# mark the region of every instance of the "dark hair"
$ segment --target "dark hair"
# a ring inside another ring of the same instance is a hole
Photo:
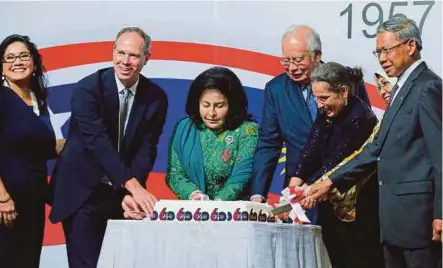
[[[47,98],[46,79],[44,73],[46,72],[42,62],[42,58],[38,51],[37,46],[32,42],[28,36],[14,34],[7,37],[1,42],[0,47],[0,56],[2,60],[6,50],[9,45],[15,42],[20,42],[24,44],[28,49],[30,53],[35,66],[35,70],[32,75],[30,84],[32,92],[34,93],[37,100],[40,112],[47,112],[47,103],[46,96]],[[3,64],[0,64],[0,72],[3,73]],[[2,75],[1,82],[3,85],[4,79]]]
[[[354,68],[346,67],[338,63],[334,62],[330,62],[319,65],[317,68],[315,68],[311,75],[311,82],[321,81],[325,82],[329,84],[329,90],[336,93],[342,92],[345,87],[349,89],[351,95],[356,95],[356,92],[362,81],[363,75],[361,68]]]
[[[213,67],[198,75],[192,83],[188,94],[186,106],[186,112],[193,122],[199,127],[203,122],[199,112],[200,100],[201,97],[206,90],[213,89],[217,90],[227,98],[229,107],[227,116],[223,126],[223,129],[233,130],[240,126],[245,121],[251,121],[251,116],[248,112],[248,100],[243,85],[237,76],[230,69],[222,67]]]

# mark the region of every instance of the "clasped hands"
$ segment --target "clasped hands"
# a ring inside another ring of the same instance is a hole
[[[331,189],[332,185],[332,181],[330,179],[326,179],[308,186],[303,180],[297,177],[292,177],[290,181],[289,186],[298,187],[303,187],[304,191],[305,198],[300,201],[300,205],[305,209],[309,209],[314,207],[318,202],[325,201],[327,194]]]
[[[132,178],[126,182],[124,186],[131,194],[125,196],[122,201],[123,214],[125,218],[136,219],[141,219],[152,216],[154,211],[154,207],[157,200],[155,196],[149,192],[140,184],[136,178]]]

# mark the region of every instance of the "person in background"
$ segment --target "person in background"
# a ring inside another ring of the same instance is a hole
[[[354,95],[363,76],[361,69],[345,67],[337,63],[329,62],[319,66],[312,72],[311,77],[313,93],[318,102],[318,107],[321,112],[314,123],[307,141],[300,156],[299,164],[293,173],[287,173],[290,178],[289,186],[300,186],[313,183],[326,172],[338,164],[347,156],[362,146],[368,138],[377,122],[375,115],[365,102]],[[317,225],[322,226],[322,235],[333,267],[347,268],[360,267],[379,267],[382,262],[378,236],[373,234],[378,231],[377,220],[377,207],[374,202],[363,200],[366,206],[360,206],[359,217],[354,221],[344,221],[337,218],[332,205],[326,202],[319,205]],[[368,194],[358,197],[372,200],[378,198]],[[304,202],[313,202],[308,197]]]
[[[217,200],[228,201],[244,199],[248,191],[247,187],[252,173],[253,158],[258,139],[258,125],[251,120],[251,116],[248,112],[248,103],[244,88],[239,79],[231,70],[223,67],[213,67],[198,75],[191,85],[186,104],[186,112],[188,117],[178,122],[171,140],[169,151],[169,159],[166,177],[166,182],[179,199],[190,200]],[[139,214],[129,212],[140,211],[128,195],[122,204],[128,218],[141,218]]]
[[[40,257],[43,240],[45,217],[45,205],[47,186],[47,174],[46,161],[57,156],[56,144],[61,150],[64,140],[57,141],[50,121],[47,104],[47,91],[42,60],[35,44],[26,36],[14,34],[5,38],[0,45],[1,66],[0,109],[0,266],[5,267],[35,268],[39,266]]]
[[[381,96],[386,105],[388,105],[391,97],[391,93],[392,89],[397,82],[397,78],[395,77],[390,77],[382,70],[380,70],[374,73],[377,84],[377,91],[380,96]]]

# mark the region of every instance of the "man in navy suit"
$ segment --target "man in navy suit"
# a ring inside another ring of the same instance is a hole
[[[267,195],[283,144],[286,143],[286,174],[293,174],[299,162],[299,157],[318,112],[316,101],[312,93],[310,75],[315,67],[321,64],[322,50],[320,37],[314,29],[303,25],[293,25],[288,28],[282,39],[282,53],[281,64],[286,72],[274,78],[266,84],[264,92],[264,101],[263,116],[259,136],[259,143],[256,150],[252,178],[251,201],[264,202]],[[366,91],[363,85],[359,88],[358,95],[369,104]]]
[[[426,63],[421,58],[422,42],[419,29],[414,21],[404,17],[395,17],[379,25],[377,33],[375,54],[384,70],[391,77],[398,77],[398,81],[392,91],[390,104],[385,114],[378,133],[373,142],[369,144],[356,156],[323,181],[306,189],[306,193],[310,198],[318,199],[334,187],[341,191],[348,189],[359,180],[376,170],[378,174],[379,194],[379,214],[382,244],[387,268],[427,268],[442,267],[442,98],[442,79],[427,67]]]
[[[140,74],[150,55],[151,39],[144,31],[136,27],[123,28],[118,34],[113,49],[113,68],[102,69],[86,77],[77,83],[71,99],[72,112],[66,145],[57,163],[52,176],[54,191],[50,218],[52,222],[62,221],[66,238],[69,266],[73,268],[89,268],[96,267],[108,219],[118,219],[123,217],[121,203],[124,195],[129,192],[142,210],[147,213],[152,213],[156,198],[144,188],[146,179],[153,166],[157,153],[157,144],[164,125],[167,109],[167,96],[161,88]]]

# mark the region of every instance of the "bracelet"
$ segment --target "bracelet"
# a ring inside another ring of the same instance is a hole
[[[11,198],[9,194],[4,195],[6,196],[0,198],[0,203],[5,203],[9,201],[10,199],[11,201]]]
[[[188,200],[192,200],[192,197],[196,194],[202,194],[202,191],[200,190],[196,190],[194,191],[189,195]]]

